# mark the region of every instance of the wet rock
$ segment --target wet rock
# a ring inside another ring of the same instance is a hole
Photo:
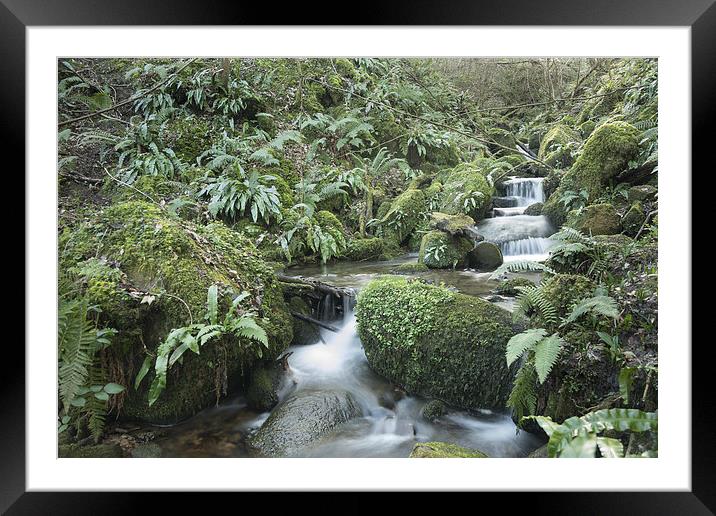
[[[453,236],[458,235],[464,235],[467,229],[475,225],[475,220],[471,217],[463,214],[453,215],[437,212],[433,212],[430,216],[430,220],[429,224],[431,229],[437,229],[448,233]]]
[[[640,185],[631,187],[628,191],[628,199],[631,201],[643,201],[652,200],[656,197],[658,190],[655,186],[650,185],[646,184],[647,185]]]
[[[541,215],[543,204],[544,203],[538,202],[532,204],[525,209],[524,214],[524,215],[537,216]]]
[[[141,444],[135,447],[131,452],[131,456],[134,458],[158,458],[162,456],[162,447],[155,443],[147,443],[145,444]]]
[[[122,449],[119,445],[113,444],[81,445],[77,444],[70,444],[66,445],[60,445],[58,451],[59,458],[118,458],[123,457]]]
[[[518,198],[513,196],[506,196],[504,197],[493,197],[492,201],[493,207],[498,208],[509,208],[518,206]]]
[[[294,455],[339,425],[362,414],[361,409],[351,394],[346,391],[299,391],[276,408],[254,436],[249,441],[250,452],[255,455],[277,457]]]
[[[278,402],[278,390],[280,386],[280,369],[276,362],[258,365],[252,372],[250,381],[246,393],[247,402],[250,408],[259,412],[265,412],[273,408]]]
[[[439,400],[431,400],[424,406],[421,412],[422,416],[427,420],[431,422],[434,422],[445,414],[447,410],[445,403]]]
[[[465,448],[454,444],[442,442],[428,442],[424,443],[416,443],[409,457],[412,458],[487,458],[487,455],[478,450]]]
[[[503,264],[503,256],[499,246],[491,242],[484,242],[484,241],[477,244],[477,245],[468,255],[469,266],[481,270],[493,270]]]
[[[595,204],[586,207],[579,212],[573,211],[568,215],[567,224],[587,235],[612,235],[621,232],[621,220],[617,212],[611,204]]]

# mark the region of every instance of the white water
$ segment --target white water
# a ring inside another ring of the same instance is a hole
[[[553,242],[548,238],[556,231],[545,216],[524,215],[524,211],[529,205],[544,201],[543,184],[544,178],[513,178],[505,182],[506,197],[516,198],[517,207],[493,208],[494,217],[482,220],[477,226],[477,230],[488,241],[493,242],[499,245],[506,262],[520,260],[543,261],[548,257],[548,251]]]
[[[290,347],[290,379],[296,390],[304,389],[347,390],[352,394],[363,410],[363,416],[347,422],[303,452],[303,456],[338,457],[407,457],[417,441],[445,441],[480,450],[492,457],[506,457],[524,456],[539,443],[534,436],[523,432],[517,433],[509,416],[488,411],[478,415],[459,411],[451,411],[434,423],[427,422],[420,414],[426,400],[404,394],[370,369],[357,333],[355,316],[350,310],[343,325],[338,333],[324,332],[325,343]]]

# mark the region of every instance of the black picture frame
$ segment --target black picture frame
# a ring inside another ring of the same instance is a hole
[[[370,1],[348,7],[354,11],[339,18],[359,25],[467,25],[686,26],[691,28],[692,114],[692,163],[707,163],[716,112],[713,94],[716,89],[716,5],[713,0],[548,0],[538,3],[526,0],[429,2],[420,0],[385,3]],[[3,141],[6,149],[22,149],[25,142],[25,31],[28,26],[105,25],[238,25],[300,23],[313,25],[336,22],[320,20],[317,13],[336,13],[341,5],[317,2],[275,6],[260,3],[236,2],[224,5],[183,0],[124,0],[110,3],[93,0],[0,0],[0,80],[2,124],[5,134]],[[707,355],[712,340],[707,339],[692,345],[692,488],[691,492],[605,493],[511,493],[503,496],[513,508],[555,514],[713,514],[716,509],[716,417],[710,407],[712,387],[709,383],[713,367]],[[0,509],[8,514],[127,514],[150,507],[147,493],[25,493],[25,385],[31,378],[25,376],[25,354],[21,347],[14,345],[13,366],[4,366],[2,378],[2,423],[0,429]],[[173,503],[184,505],[186,501],[182,495],[160,495],[167,511]],[[372,509],[362,500],[340,506],[363,512]],[[261,499],[243,493],[241,507],[247,508]],[[478,492],[480,507],[491,500],[495,494]],[[212,505],[234,503],[212,493]],[[15,170],[24,170],[24,154],[18,151],[19,162]],[[421,505],[423,496],[411,495]],[[685,217],[692,210],[684,206]],[[296,503],[297,493],[290,497]],[[5,353],[4,362],[11,359]]]

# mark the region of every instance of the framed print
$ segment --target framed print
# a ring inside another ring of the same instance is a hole
[[[141,502],[136,491],[482,491],[515,491],[537,508],[566,513],[586,503],[594,513],[709,514],[713,509],[713,421],[708,408],[704,345],[691,338],[691,202],[693,158],[705,153],[712,108],[715,7],[708,1],[654,7],[645,2],[560,4],[535,12],[518,1],[491,6],[464,3],[461,13],[431,5],[405,12],[392,6],[357,16],[354,26],[259,26],[289,21],[293,8],[269,18],[257,5],[212,12],[197,6],[126,3],[104,10],[85,2],[3,2],[0,7],[6,84],[3,100],[9,150],[25,145],[26,233],[26,345],[4,382],[7,416],[3,440],[3,507],[9,514],[126,512]]]

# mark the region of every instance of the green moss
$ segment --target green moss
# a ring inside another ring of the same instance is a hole
[[[564,124],[557,124],[550,129],[545,135],[541,142],[538,153],[538,157],[549,165],[554,167],[565,168],[573,165],[573,159],[568,144],[573,143],[581,144],[581,139],[579,135],[576,131]]]
[[[382,238],[376,237],[371,238],[355,238],[349,241],[344,256],[348,259],[354,261],[359,261],[379,259],[383,253],[384,247],[384,242]]]
[[[504,358],[504,345],[514,333],[509,312],[481,299],[453,292],[446,288],[429,285],[418,280],[392,276],[374,280],[359,294],[357,306],[358,330],[370,367],[379,374],[405,388],[408,392],[441,399],[455,406],[470,409],[504,407],[510,388],[510,379]]]
[[[567,217],[567,225],[576,229],[587,235],[612,235],[620,232],[621,228],[621,221],[619,216],[614,208],[611,204],[595,204],[589,206],[578,212],[574,211],[570,212]]]
[[[545,280],[542,285],[542,292],[552,303],[556,308],[559,316],[564,318],[570,311],[572,306],[579,300],[592,294],[596,286],[592,280],[584,276],[569,274],[557,274]]]
[[[212,146],[212,130],[207,120],[193,116],[172,119],[166,126],[165,131],[168,146],[174,151],[178,158],[187,163],[194,163],[199,155]]]
[[[635,236],[644,223],[646,216],[641,202],[637,201],[632,204],[622,219],[621,224],[626,234],[630,236]]]
[[[465,448],[454,444],[442,442],[428,442],[424,443],[416,443],[410,455],[410,458],[486,458],[488,456],[478,450]]]
[[[439,211],[449,214],[466,214],[477,220],[482,219],[494,193],[494,189],[487,180],[479,168],[479,162],[460,164],[449,172],[443,184],[442,203]]]
[[[420,263],[424,263],[428,268],[453,268],[466,264],[466,257],[474,245],[470,239],[460,236],[453,236],[440,230],[434,230],[426,233],[422,239],[418,259]]]
[[[279,372],[274,363],[268,363],[259,365],[253,368],[246,394],[247,401],[250,408],[259,412],[266,412],[273,408],[278,402]]]
[[[628,162],[637,155],[639,143],[639,131],[627,122],[618,122],[604,123],[594,131],[586,142],[582,153],[567,174],[563,177],[559,186],[546,202],[543,209],[543,214],[547,215],[555,225],[560,226],[564,223],[566,216],[565,209],[560,200],[565,191],[586,191],[589,199],[597,199],[603,192],[605,187],[611,179],[628,166]]]
[[[437,400],[431,400],[425,405],[421,411],[421,415],[427,420],[431,422],[434,422],[441,417],[448,411],[443,401]]]
[[[228,309],[231,299],[243,290],[250,293],[249,301],[259,313],[257,321],[269,335],[269,349],[264,351],[264,358],[278,356],[286,347],[292,338],[292,322],[273,271],[262,259],[258,251],[249,239],[218,222],[200,226],[169,217],[157,206],[142,201],[130,201],[112,206],[91,223],[81,226],[61,239],[60,268],[66,269],[93,256],[107,256],[107,262],[121,271],[122,277],[115,290],[101,280],[93,283],[93,294],[120,301],[102,304],[101,324],[118,329],[119,333],[113,340],[113,349],[124,363],[126,370],[138,371],[147,349],[152,353],[172,329],[200,320],[205,311],[207,290],[212,285],[218,285],[223,311]],[[215,401],[214,389],[217,379],[224,371],[230,381],[249,368],[255,359],[249,342],[228,336],[203,348],[200,355],[186,354],[182,363],[172,366],[166,389],[152,408],[147,405],[147,389],[153,378],[150,371],[138,390],[128,389],[123,411],[126,416],[154,422],[171,422],[187,417]],[[143,293],[150,293],[156,297],[152,305],[140,304]]]
[[[65,445],[60,445],[58,449],[58,454],[59,458],[119,458],[123,457],[122,450],[119,445],[101,444],[91,445],[67,444]]]
[[[320,335],[316,327],[312,324],[306,321],[301,320],[293,316],[293,337],[292,344],[297,345],[315,344],[319,339]],[[310,316],[312,312],[308,303],[298,296],[294,296],[290,299],[288,304],[290,311]]]
[[[415,189],[408,189],[399,196],[391,203],[390,207],[380,220],[383,227],[383,234],[387,239],[391,239],[399,244],[404,242],[408,238],[419,222],[419,217],[426,207],[426,199],[424,194],[421,190]]]
[[[475,225],[475,221],[470,217],[466,215],[450,215],[438,212],[433,212],[430,216],[430,223],[429,227],[432,229],[437,229],[448,233],[452,235],[463,234],[466,229]]]
[[[399,265],[393,269],[393,274],[403,274],[408,275],[417,273],[428,272],[429,268],[423,263],[418,262],[416,263],[404,263]]]

